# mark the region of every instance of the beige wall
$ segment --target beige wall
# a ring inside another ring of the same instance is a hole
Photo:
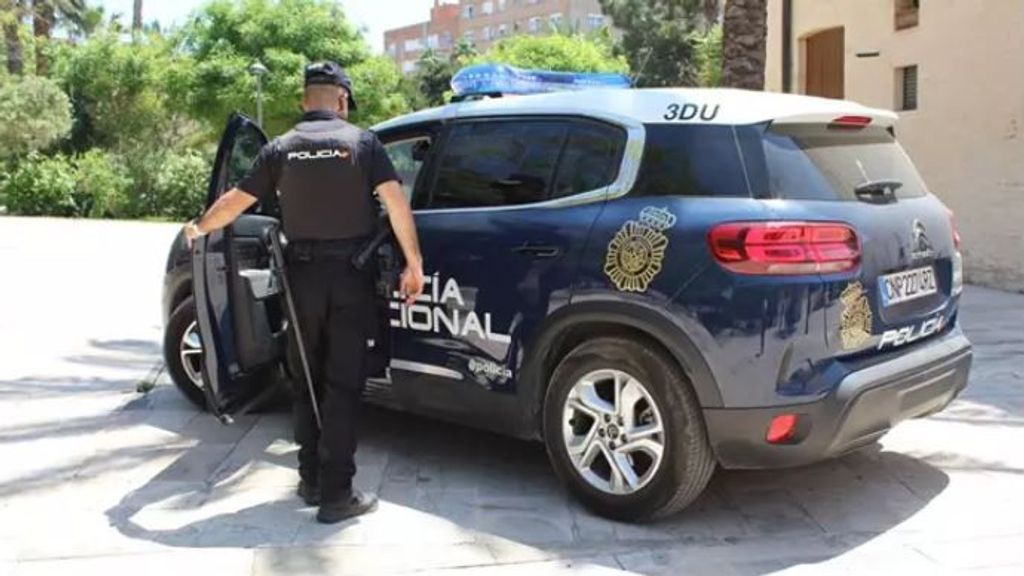
[[[793,91],[802,91],[802,38],[833,26],[845,26],[845,98],[889,110],[896,106],[896,67],[917,64],[919,105],[916,111],[901,112],[896,132],[923,175],[931,190],[955,211],[964,243],[967,278],[971,281],[1024,292],[1024,0],[922,0],[918,27],[895,31],[893,0],[793,0]],[[769,0],[766,90],[781,91],[782,0]],[[858,53],[881,52],[874,58],[858,57]]]

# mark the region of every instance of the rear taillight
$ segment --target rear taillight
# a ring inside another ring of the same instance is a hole
[[[716,226],[709,232],[709,244],[714,257],[724,267],[736,273],[763,275],[793,275],[840,272],[854,269],[859,265],[861,253],[859,240],[853,228],[847,224],[830,222],[736,222]]]
[[[957,226],[955,221],[954,212],[948,208],[946,208],[950,224],[954,245],[956,250],[959,251],[961,247],[961,238],[958,232]]]

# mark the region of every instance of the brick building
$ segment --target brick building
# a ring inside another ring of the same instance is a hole
[[[451,50],[460,34],[460,7],[457,3],[434,0],[434,5],[431,10],[430,20],[407,26],[386,31],[384,35],[384,45],[386,53],[397,63],[404,73],[410,73],[415,70],[416,63],[425,50],[431,49],[443,55]]]
[[[481,52],[486,51],[496,40],[515,34],[527,34],[544,35],[556,30],[590,32],[611,24],[610,19],[603,15],[599,0],[461,0],[444,3],[436,0],[429,21],[385,32],[385,49],[406,74],[415,70],[415,62],[428,46],[444,54],[460,36],[471,42]]]

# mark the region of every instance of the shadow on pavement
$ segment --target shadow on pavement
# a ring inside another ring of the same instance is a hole
[[[719,472],[702,498],[683,514],[655,524],[633,525],[610,522],[584,511],[563,492],[549,467],[543,446],[368,406],[362,429],[357,485],[380,492],[382,505],[375,514],[334,526],[320,526],[292,492],[296,478],[287,417],[277,414],[239,420],[236,428],[221,428],[211,416],[197,416],[195,445],[141,487],[105,512],[111,524],[124,535],[170,546],[261,548],[262,561],[273,571],[329,571],[338,561],[336,547],[355,545],[379,552],[383,547],[405,555],[419,544],[466,556],[466,565],[530,559],[605,558],[609,567],[657,571],[657,554],[637,558],[638,551],[681,545],[709,547],[727,557],[765,542],[802,545],[787,552],[792,558],[781,565],[776,557],[729,568],[754,574],[835,557],[887,531],[916,513],[949,484],[946,474],[926,462],[875,447],[812,467],[778,471]],[[177,393],[164,385],[157,393]],[[625,560],[606,560],[622,554]]]

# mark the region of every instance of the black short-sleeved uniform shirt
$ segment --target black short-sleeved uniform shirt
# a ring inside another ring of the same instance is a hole
[[[373,195],[375,189],[384,182],[398,179],[395,169],[376,135],[349,124],[331,111],[312,111],[304,114],[301,121],[289,132],[267,144],[261,152],[252,169],[238,185],[239,189],[258,198],[262,204],[279,202],[285,235],[291,240],[331,240],[355,238],[371,234],[377,220],[377,211]]]

